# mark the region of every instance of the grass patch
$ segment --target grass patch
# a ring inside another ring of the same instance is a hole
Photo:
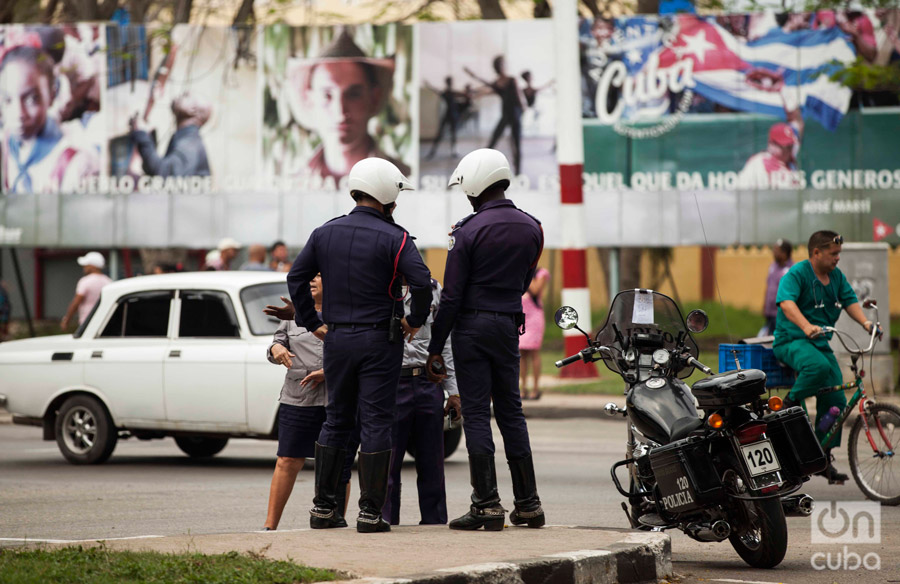
[[[147,583],[231,583],[246,584],[269,583],[302,583],[336,579],[336,575],[330,571],[305,567],[286,561],[277,561],[264,558],[260,553],[241,554],[234,552],[217,555],[205,555],[197,553],[167,554],[151,552],[113,551],[101,546],[92,548],[68,547],[58,549],[0,550],[0,583],[27,583],[44,584],[82,582],[98,584]]]

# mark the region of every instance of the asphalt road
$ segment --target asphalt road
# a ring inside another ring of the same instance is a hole
[[[171,439],[146,442],[133,440],[121,441],[110,461],[102,466],[80,467],[66,463],[53,443],[40,441],[40,429],[0,423],[0,545],[17,545],[22,539],[71,540],[161,535],[248,532],[263,526],[276,443],[235,439],[218,457],[205,461],[195,461],[182,454]],[[881,544],[812,545],[810,518],[789,518],[789,548],[785,561],[775,571],[752,570],[743,563],[727,543],[701,544],[673,531],[673,566],[683,582],[777,582],[800,583],[841,582],[900,583],[900,508],[880,507]],[[565,419],[529,421],[540,492],[550,524],[621,528],[628,525],[607,470],[623,453],[624,423],[610,420]],[[451,517],[465,512],[470,488],[465,453],[462,447],[446,463],[448,502]],[[302,471],[280,528],[293,529],[306,527],[313,486],[313,470]],[[845,486],[828,486],[823,479],[814,478],[805,490],[825,506],[827,501],[858,502],[866,501],[851,480]],[[407,460],[404,469],[404,505],[401,511],[401,523],[418,522],[413,462]],[[810,564],[845,561],[853,568],[855,555],[872,567],[878,558],[881,570],[816,570]],[[512,507],[512,493],[502,454],[498,452],[498,471],[502,499],[507,509]],[[848,469],[843,452],[838,467]],[[351,517],[355,512],[355,502],[351,502]]]

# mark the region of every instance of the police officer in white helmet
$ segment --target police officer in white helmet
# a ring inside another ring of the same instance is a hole
[[[513,484],[514,506],[510,519],[513,524],[537,528],[544,525],[545,520],[537,490],[529,439],[520,399],[518,335],[525,331],[521,300],[532,279],[543,248],[543,232],[538,220],[516,207],[504,194],[512,179],[509,163],[503,153],[490,149],[479,149],[465,156],[452,175],[449,186],[457,186],[466,194],[475,212],[457,223],[451,234],[440,306],[433,324],[428,363],[429,376],[433,381],[442,379],[443,362],[441,351],[452,329],[452,347],[461,401],[473,492],[470,512],[450,522],[450,529],[503,530],[505,509],[500,505],[494,459],[495,450],[490,423],[492,402],[497,423],[502,435]]]
[[[348,442],[356,422],[358,408],[361,427],[359,463],[360,495],[357,531],[362,532],[391,531],[380,512],[385,501],[391,454],[391,433],[405,337],[412,338],[429,314],[431,299],[430,274],[409,234],[390,217],[400,191],[413,189],[410,181],[389,161],[370,157],[353,165],[347,182],[356,207],[347,215],[332,220],[316,229],[295,261],[287,278],[290,294],[295,307],[295,321],[324,340],[324,369],[328,392],[326,419],[316,445],[316,486],[310,524],[312,528],[347,527],[338,504],[338,484]],[[322,315],[316,313],[308,282],[321,272],[324,293]],[[412,296],[412,312],[396,324],[391,334],[393,315],[403,315],[400,290],[404,276]]]

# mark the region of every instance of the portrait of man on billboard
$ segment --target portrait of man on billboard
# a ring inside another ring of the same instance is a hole
[[[3,193],[12,194],[71,192],[78,189],[84,179],[99,173],[102,141],[96,130],[100,108],[99,78],[101,74],[99,56],[102,52],[100,26],[14,26],[0,27],[0,126],[3,132],[0,147],[0,179]]]
[[[410,67],[409,54],[410,28],[388,25],[348,27],[293,29],[275,26],[266,30],[266,49],[276,61],[266,72],[267,79],[265,111],[266,136],[263,157],[275,175],[285,177],[306,176],[324,188],[336,188],[357,161],[374,156],[389,160],[408,176],[412,170],[408,161],[411,131],[408,92]],[[281,45],[290,37],[304,49],[290,57]],[[283,79],[276,79],[276,71],[283,67]]]

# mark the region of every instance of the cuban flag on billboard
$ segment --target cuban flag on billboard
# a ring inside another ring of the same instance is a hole
[[[793,107],[800,107],[804,119],[814,119],[829,130],[834,130],[848,109],[852,91],[828,78],[844,63],[853,62],[857,52],[846,36],[838,27],[784,32],[776,26],[763,36],[749,41],[734,36],[716,22],[713,17],[706,18],[689,15],[677,16],[677,29],[672,40],[659,53],[659,70],[684,64],[685,58],[692,61],[693,92],[733,110],[761,113],[785,119],[785,99],[789,99]],[[773,79],[778,79],[777,86],[783,86],[779,92],[773,84]]]

